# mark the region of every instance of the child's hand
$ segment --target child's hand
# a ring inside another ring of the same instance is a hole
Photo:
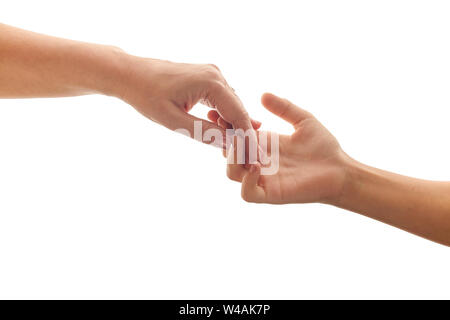
[[[347,157],[332,134],[310,113],[301,109],[288,101],[271,94],[265,94],[262,98],[262,104],[270,111],[293,125],[296,131],[290,136],[279,135],[279,171],[272,175],[260,175],[261,163],[251,165],[250,169],[246,169],[235,161],[227,166],[227,174],[230,179],[242,182],[242,198],[248,202],[283,203],[332,202],[338,198],[344,182],[345,176],[344,164]],[[268,150],[269,158],[274,152],[269,145]],[[235,158],[236,149],[228,155]],[[277,133],[269,133],[267,140],[271,141],[270,136]]]

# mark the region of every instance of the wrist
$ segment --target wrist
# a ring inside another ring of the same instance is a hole
[[[344,177],[342,187],[339,196],[334,199],[332,205],[345,209],[358,212],[358,208],[360,204],[361,199],[371,195],[381,190],[387,190],[392,184],[392,179],[386,172],[363,164],[347,156],[343,163],[343,175]]]
[[[110,60],[108,64],[107,79],[104,84],[106,84],[102,90],[102,94],[116,97],[132,105],[139,104],[142,99],[141,92],[145,98],[156,97],[161,85],[166,79],[159,79],[159,66],[160,60],[140,57],[131,55],[117,48],[110,48],[109,56]]]
[[[338,207],[345,207],[345,204],[349,202],[354,192],[358,188],[357,186],[361,181],[363,175],[364,169],[364,165],[358,162],[346,154],[343,151],[338,161],[339,172],[340,172],[336,190],[336,193],[330,199],[327,203]]]
[[[90,89],[96,93],[122,98],[124,94],[124,90],[131,64],[132,56],[128,54],[119,48],[111,46],[99,46],[92,51],[95,51],[95,55],[91,52],[90,54],[96,59],[95,64],[91,69],[94,74],[89,81],[88,85]]]

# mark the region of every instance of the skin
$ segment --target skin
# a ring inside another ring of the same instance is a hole
[[[144,116],[172,130],[183,128],[193,135],[194,121],[202,121],[203,132],[208,129],[219,129],[225,138],[224,130],[229,128],[249,130],[258,129],[261,124],[249,117],[241,102],[216,66],[209,64],[186,64],[132,56],[115,47],[80,42],[46,36],[0,24],[0,98],[60,97],[93,94],[102,94],[119,98],[131,105]],[[280,167],[276,175],[260,176],[261,164],[228,165],[228,175],[231,179],[242,182],[242,196],[247,202],[290,203],[322,202],[357,212],[443,244],[450,245],[450,183],[419,180],[398,175],[366,166],[352,159],[343,152],[335,138],[310,113],[297,107],[288,101],[266,93],[261,102],[269,110],[292,124],[296,131],[290,136],[280,135]],[[209,121],[197,118],[188,113],[199,101],[212,108],[208,115]],[[258,139],[255,133],[250,139]]]
[[[172,130],[187,129],[193,138],[194,121],[202,121],[202,130],[219,129],[225,138],[224,129],[230,127],[253,131],[253,128],[258,128],[262,124],[250,118],[242,103],[216,66],[211,64],[186,64],[139,57],[130,55],[116,47],[80,42],[43,35],[0,24],[0,98],[64,97],[91,94],[102,94],[119,98],[131,105],[144,116]],[[213,122],[197,118],[188,113],[198,101],[216,110],[218,118]]]
[[[250,165],[248,169],[234,162],[227,165],[228,178],[242,183],[242,198],[248,202],[277,204],[318,202],[335,206],[359,213],[439,243],[450,246],[450,182],[441,182],[421,180],[395,174],[367,166],[354,160],[344,152],[335,138],[313,115],[288,101],[271,94],[263,94],[262,104],[270,111],[293,125],[295,131],[291,136],[279,135],[279,170],[275,175],[260,175],[261,164],[257,163]],[[236,157],[237,151],[229,152],[229,157]]]

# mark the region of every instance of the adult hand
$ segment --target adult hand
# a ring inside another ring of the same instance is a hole
[[[430,181],[411,178],[371,167],[354,160],[344,153],[334,136],[311,114],[288,101],[266,93],[262,99],[263,105],[271,112],[292,124],[295,130],[291,136],[279,135],[279,169],[274,175],[260,175],[261,166],[258,162],[247,168],[230,160],[226,170],[230,179],[242,182],[241,190],[243,199],[249,202],[281,204],[286,203],[297,203],[320,202],[356,212],[450,247],[450,181]],[[270,145],[269,156],[277,151]],[[235,157],[236,151],[228,155]],[[260,138],[260,146],[264,143]]]
[[[194,120],[201,120],[187,113],[198,102],[202,102],[218,111],[219,118],[217,123],[202,120],[203,132],[208,129],[220,129],[224,137],[224,129],[230,126],[247,130],[252,128],[252,122],[238,97],[227,83],[217,67],[213,65],[198,65],[178,63],[138,57],[130,55],[115,47],[81,42],[47,36],[0,24],[0,89],[0,98],[62,97],[98,93],[116,96],[126,101],[147,117],[173,130],[180,129],[188,130],[192,137],[194,132]],[[253,121],[253,126],[257,128],[259,124]]]
[[[278,97],[271,94],[265,94],[262,98],[262,104],[271,112],[292,124],[295,130],[291,136],[279,135],[279,150],[273,150],[271,135],[277,133],[267,133],[268,147],[267,153],[270,159],[275,152],[279,152],[279,160],[278,171],[272,175],[260,175],[261,165],[258,163],[246,168],[236,162],[238,150],[233,146],[235,152],[230,152],[229,157],[235,157],[228,160],[227,173],[229,178],[236,181],[242,182],[242,198],[248,202],[287,203],[327,202],[337,197],[344,183],[344,160],[346,156],[332,134],[312,115],[308,112],[299,108],[287,100]],[[260,140],[260,145],[264,143]]]
[[[123,79],[117,88],[116,95],[131,105],[148,118],[172,130],[183,129],[188,130],[191,136],[194,137],[194,121],[202,121],[202,134],[209,129],[219,129],[225,138],[225,129],[230,128],[248,130],[258,129],[261,124],[257,121],[251,120],[241,101],[227,83],[220,71],[215,65],[207,64],[186,64],[131,56],[127,55]],[[188,113],[198,101],[216,110],[215,117],[212,122],[198,118]]]

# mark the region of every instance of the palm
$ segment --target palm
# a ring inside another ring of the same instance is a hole
[[[249,202],[288,203],[325,202],[339,193],[344,179],[340,164],[344,154],[334,136],[316,119],[308,112],[299,108],[288,101],[266,93],[262,100],[263,104],[267,109],[290,123],[294,126],[295,131],[291,136],[279,135],[278,162],[278,169],[274,174],[264,175],[265,166],[255,165],[249,170],[245,169],[242,165],[230,164],[227,171],[230,178],[237,181],[242,181],[242,197]],[[271,137],[277,133],[268,133],[267,138],[267,153],[272,163],[276,158],[274,154],[276,145],[271,145]],[[260,135],[260,146],[262,140]]]
[[[308,202],[320,201],[324,200],[336,191],[336,181],[339,177],[339,172],[334,164],[335,157],[338,157],[340,149],[338,142],[316,119],[311,118],[305,120],[297,126],[295,133],[291,136],[279,135],[279,169],[274,175],[261,175],[258,184],[264,189],[268,202],[277,203]],[[269,149],[269,157],[272,150]]]

